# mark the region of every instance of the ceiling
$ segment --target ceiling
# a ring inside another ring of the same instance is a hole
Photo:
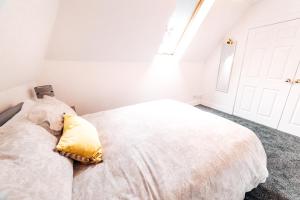
[[[117,0],[63,0],[61,2],[56,21],[50,41],[46,59],[51,60],[95,61],[147,61],[152,60],[158,49],[166,30],[168,21],[174,9],[176,4],[175,0],[150,0],[152,1],[130,0],[123,1]]]
[[[232,28],[245,13],[250,6],[254,3],[253,0],[216,0],[214,4],[206,18],[203,23],[200,27],[196,35],[192,41],[183,58],[185,60],[194,62],[201,61],[205,60],[221,41],[222,41],[226,38],[224,38]]]
[[[151,62],[157,53],[166,30],[168,22],[175,8],[176,3],[175,0],[154,0],[150,1],[130,0],[125,1],[113,0],[63,0],[61,2],[56,21],[50,41],[46,59],[51,60],[92,61],[100,62],[104,61],[139,62]],[[183,60],[196,62],[201,61],[206,58],[232,27],[252,4],[254,0],[216,0],[210,12],[206,18],[186,52]]]

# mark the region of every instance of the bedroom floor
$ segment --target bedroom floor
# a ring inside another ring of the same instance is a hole
[[[300,138],[262,125],[242,118],[230,115],[198,104],[197,108],[220,116],[229,120],[233,121],[254,131],[260,139],[267,153],[269,176],[266,183],[260,184],[257,188],[246,194],[245,200],[293,200],[300,200]]]

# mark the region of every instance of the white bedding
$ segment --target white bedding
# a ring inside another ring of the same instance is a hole
[[[73,200],[118,199],[157,199],[172,200],[176,199],[235,200],[240,200],[244,199],[245,192],[249,191],[266,180],[268,173],[266,166],[266,155],[261,143],[254,133],[246,128],[227,120],[205,112],[191,106],[173,101],[165,100],[141,104],[84,116],[97,127],[104,151],[104,163],[92,166],[79,165],[75,167],[75,174],[73,182]]]
[[[57,143],[57,138],[42,127],[33,123],[27,119],[28,113],[31,112],[32,107],[36,105],[36,102],[30,100],[26,100],[21,111],[0,128],[0,200],[51,200],[55,199],[64,200],[72,200],[72,194],[73,168],[73,162],[69,159],[60,155],[56,152],[53,151]],[[54,109],[56,107],[60,108],[60,106],[53,105]]]
[[[70,200],[72,196],[73,164],[70,160],[53,151],[53,149],[57,142],[57,138],[52,135],[43,128],[32,123],[26,120],[20,120],[0,128],[0,200],[51,200],[55,199],[64,200]]]

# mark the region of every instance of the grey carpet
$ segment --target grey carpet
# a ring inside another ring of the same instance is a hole
[[[197,108],[220,116],[235,122],[252,130],[258,137],[261,141],[265,149],[267,156],[267,165],[269,172],[269,176],[266,182],[260,185],[256,188],[246,194],[245,200],[300,200],[300,138],[262,125],[254,122],[231,115],[221,112],[198,104]]]

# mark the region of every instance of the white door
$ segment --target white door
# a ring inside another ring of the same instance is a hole
[[[282,116],[279,126],[279,130],[293,134],[300,137],[300,67],[299,65],[298,71],[295,77],[293,85]]]
[[[293,20],[286,22],[257,28],[249,30],[246,52],[245,53],[243,68],[240,79],[239,87],[236,100],[234,114],[241,117],[275,128],[277,128],[289,93],[291,88],[291,83],[286,82],[287,79],[292,79],[295,75],[298,66],[300,54],[300,20]]]

